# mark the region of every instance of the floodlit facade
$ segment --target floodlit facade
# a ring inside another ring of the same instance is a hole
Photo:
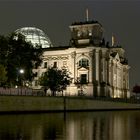
[[[95,21],[88,21],[84,22],[73,23],[70,27],[71,33],[70,45],[61,47],[52,47],[44,49],[43,60],[42,65],[38,68],[33,70],[37,74],[32,85],[33,88],[37,89],[41,88],[38,82],[38,78],[46,71],[48,67],[56,67],[60,69],[64,68],[68,70],[71,74],[72,82],[65,91],[65,95],[69,96],[70,95],[78,95],[102,97],[122,98],[126,98],[130,97],[129,86],[129,66],[127,61],[124,55],[125,50],[121,47],[116,45],[113,41],[115,39],[112,39],[112,44],[110,47],[108,42],[103,39],[103,31],[104,31],[102,26],[99,22]],[[82,82],[81,86],[78,86],[77,80],[83,81]]]
[[[16,33],[20,33],[25,36],[25,40],[28,42],[31,42],[34,46],[37,45],[41,45],[43,49],[44,48],[48,48],[53,46],[50,40],[46,34],[41,30],[35,27],[25,27],[18,29],[14,32]]]

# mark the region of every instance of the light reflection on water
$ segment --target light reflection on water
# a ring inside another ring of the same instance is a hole
[[[139,140],[140,138],[140,111],[111,111],[107,112],[105,111],[103,112],[81,112],[75,113],[77,112],[71,113],[56,113],[28,114],[22,115],[24,114],[16,115],[0,115],[0,140]]]

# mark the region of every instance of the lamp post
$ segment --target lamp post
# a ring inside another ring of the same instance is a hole
[[[24,76],[23,78],[25,72],[24,69],[19,69],[20,80],[21,84],[21,96],[22,94],[23,90],[22,92],[23,89],[22,88],[24,85],[24,80],[23,82],[24,78],[23,80]]]
[[[25,71],[23,70],[25,69],[19,69],[20,78],[21,82],[21,86],[25,85],[23,83],[23,76]]]
[[[24,69],[20,69],[19,72],[20,74],[24,74]]]

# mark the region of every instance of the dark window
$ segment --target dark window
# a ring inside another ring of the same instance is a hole
[[[41,72],[43,73],[40,75],[44,76],[45,72]]]
[[[86,84],[87,82],[87,74],[81,74],[80,77],[80,81],[82,84]]]
[[[38,67],[38,64],[36,62],[35,64],[35,69],[39,68]]]
[[[81,67],[85,67],[85,68],[89,66],[89,62],[88,59],[83,58],[83,60],[82,58],[79,62],[79,66]]]
[[[38,73],[36,72],[35,71],[34,76],[37,77]]]
[[[44,68],[47,68],[47,62],[44,62]]]
[[[57,62],[54,62],[54,63],[53,67],[56,68],[57,68]]]
[[[35,86],[38,86],[38,81],[36,79],[35,84]]]

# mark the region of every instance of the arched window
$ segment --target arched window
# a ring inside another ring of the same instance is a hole
[[[83,59],[79,60],[79,66],[81,67],[85,67],[85,68],[89,66],[89,60],[85,58],[81,58]]]

